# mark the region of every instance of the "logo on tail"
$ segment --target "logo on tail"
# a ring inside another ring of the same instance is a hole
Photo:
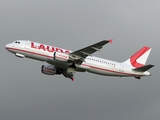
[[[137,52],[126,61],[124,63],[130,64],[132,66],[136,68],[144,66],[150,53],[151,49],[150,47],[145,46]]]

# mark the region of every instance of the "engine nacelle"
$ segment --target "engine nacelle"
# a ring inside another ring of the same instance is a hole
[[[54,55],[54,60],[63,62],[67,62],[69,59],[69,55],[64,53],[59,52],[55,52]]]
[[[52,75],[56,74],[56,70],[55,66],[51,65],[42,65],[41,70],[42,73],[48,75]]]

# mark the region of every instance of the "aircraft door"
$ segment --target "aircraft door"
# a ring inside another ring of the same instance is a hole
[[[28,40],[29,41],[25,41],[25,48],[29,49],[30,47],[30,41]]]

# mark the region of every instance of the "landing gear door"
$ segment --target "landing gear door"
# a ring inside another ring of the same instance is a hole
[[[28,40],[29,41],[25,41],[25,48],[29,49],[30,47],[30,41]]]

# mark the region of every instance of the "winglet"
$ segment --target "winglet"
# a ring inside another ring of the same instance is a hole
[[[113,39],[110,39],[109,42],[112,43]]]

